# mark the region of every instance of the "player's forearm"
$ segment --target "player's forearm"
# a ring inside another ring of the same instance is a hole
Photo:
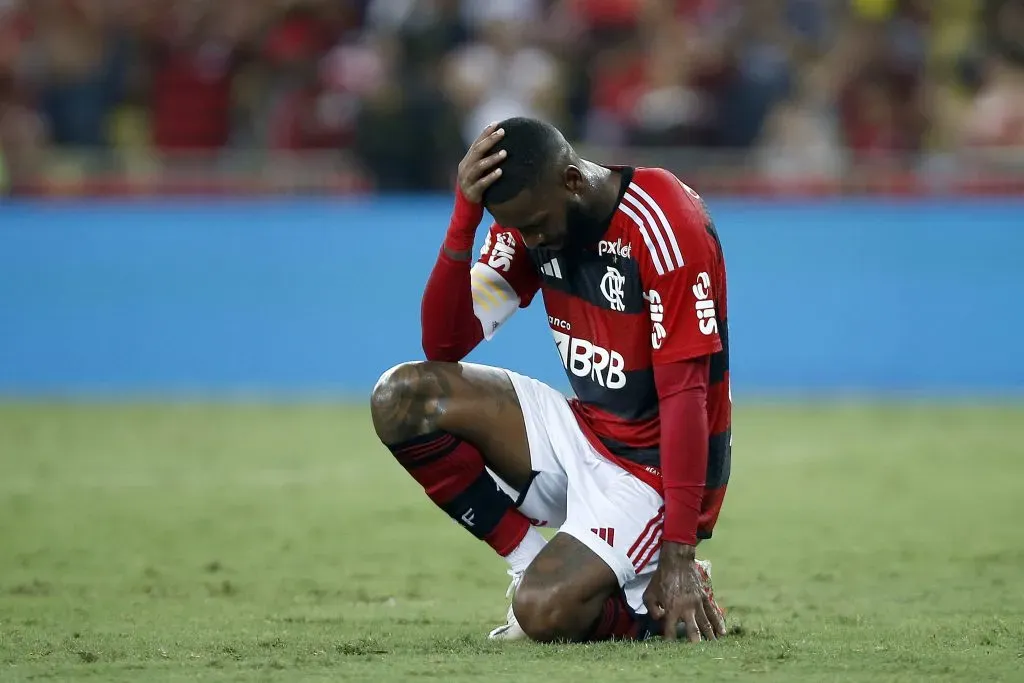
[[[454,260],[442,250],[428,280],[421,306],[421,326],[423,351],[428,360],[455,362],[462,360],[484,338],[481,325],[474,313],[471,284],[471,271],[470,262]]]
[[[455,260],[470,262],[476,231],[483,217],[484,209],[482,204],[472,202],[465,197],[457,187],[455,194],[455,200],[452,214],[444,242],[444,251]]]
[[[427,359],[453,362],[461,360],[483,339],[483,332],[474,312],[471,285],[472,250],[475,233],[483,214],[482,206],[469,202],[456,190],[456,201],[444,244],[426,285],[421,307],[422,346]]]
[[[665,522],[662,539],[670,542],[696,546],[698,523],[706,478],[709,430],[707,414],[707,397],[709,357],[702,358],[655,366],[655,378],[660,401],[661,429],[660,449],[665,503]]]

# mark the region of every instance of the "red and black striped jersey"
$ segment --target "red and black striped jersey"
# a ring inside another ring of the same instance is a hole
[[[661,416],[653,366],[704,356],[711,356],[707,408],[710,439],[703,511],[698,534],[709,536],[721,503],[721,494],[707,495],[723,489],[728,481],[731,455],[731,410],[725,261],[717,233],[702,198],[670,172],[654,168],[622,169],[623,181],[617,208],[603,235],[591,245],[571,250],[526,249],[519,232],[493,224],[471,276],[474,308],[487,340],[521,307],[529,305],[538,291],[542,294],[551,334],[575,396],[569,400],[582,428],[598,450],[655,487],[660,488],[660,434]]]

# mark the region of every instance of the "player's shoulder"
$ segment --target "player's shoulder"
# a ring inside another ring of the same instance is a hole
[[[702,238],[706,218],[699,196],[676,176],[669,171],[659,168],[637,168],[624,194],[619,207],[630,242],[637,244],[637,255],[660,276],[684,267],[685,262],[684,253],[692,248],[693,243]]]
[[[664,211],[678,211],[703,210],[703,201],[696,191],[688,185],[676,175],[667,169],[655,167],[640,167],[635,169],[627,193],[631,192],[650,203],[658,203]]]

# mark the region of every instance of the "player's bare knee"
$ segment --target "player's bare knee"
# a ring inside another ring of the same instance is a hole
[[[371,416],[377,436],[385,443],[392,443],[408,439],[431,431],[437,427],[432,425],[430,418],[436,411],[430,410],[430,403],[439,400],[437,375],[439,370],[437,364],[428,362],[407,362],[395,366],[383,373],[372,390],[370,401]]]
[[[531,639],[538,642],[557,642],[574,640],[579,634],[575,633],[575,620],[574,615],[575,597],[569,589],[558,586],[534,588],[524,584],[517,590],[513,603],[513,610],[520,626]]]
[[[418,399],[419,374],[416,367],[419,363],[407,362],[395,366],[382,373],[371,392],[370,403],[371,416],[377,435],[386,443],[396,440],[396,433],[407,430],[409,425],[405,424],[410,417],[409,404]]]

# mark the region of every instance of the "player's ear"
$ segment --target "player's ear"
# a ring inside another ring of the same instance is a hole
[[[579,195],[583,192],[585,181],[583,174],[577,166],[573,165],[568,165],[564,172],[564,185],[566,190],[573,195]]]

